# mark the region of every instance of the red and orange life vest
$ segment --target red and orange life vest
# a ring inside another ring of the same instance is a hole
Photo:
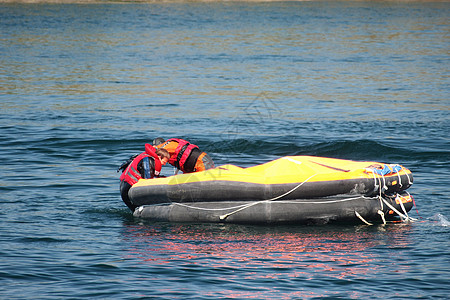
[[[185,140],[176,138],[171,138],[157,147],[159,148],[163,148],[169,151],[171,157],[168,162],[185,173],[193,172],[195,168],[195,164],[201,152],[196,145],[192,144]],[[170,147],[171,142],[178,143],[176,147]]]
[[[141,174],[138,170],[138,166],[141,161],[142,160],[147,157],[149,158],[153,158],[154,162],[154,175],[156,176],[160,175],[162,165],[160,160],[158,156],[157,156],[155,152],[155,148],[149,144],[145,144],[145,151],[137,156],[126,168],[121,175],[120,178],[121,181],[125,181],[131,185],[133,185],[138,182],[138,180],[142,178]],[[152,178],[153,178],[153,174],[150,172]]]

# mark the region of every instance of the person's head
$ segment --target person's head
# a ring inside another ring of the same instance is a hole
[[[155,138],[152,142],[152,144],[154,147],[159,145],[165,142],[165,140],[163,138],[159,137],[157,138]]]
[[[162,165],[164,165],[169,161],[170,157],[170,153],[165,149],[156,149],[155,153],[157,154],[160,159]]]

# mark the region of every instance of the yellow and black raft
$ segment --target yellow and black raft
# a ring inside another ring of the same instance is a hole
[[[375,162],[365,162],[308,156],[287,156],[260,165],[244,168],[233,165],[225,165],[201,172],[177,175],[161,178],[141,179],[129,190],[129,197],[132,203],[138,207],[134,212],[134,216],[153,220],[179,222],[208,222],[270,224],[324,224],[332,222],[382,222],[399,216],[403,219],[408,219],[408,211],[413,207],[413,199],[405,190],[411,186],[413,181],[411,171],[399,165],[386,164]]]

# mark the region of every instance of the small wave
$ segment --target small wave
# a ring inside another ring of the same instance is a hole
[[[168,103],[164,104],[151,104],[145,105],[148,107],[175,107],[179,106],[179,104],[173,103]]]
[[[436,214],[433,218],[433,220],[436,220],[437,225],[445,227],[449,227],[450,225],[450,223],[446,217],[441,214]]]
[[[344,140],[338,140],[326,142],[320,141],[312,141],[308,143],[304,141],[276,141],[258,140],[236,139],[222,140],[217,146],[210,144],[208,148],[214,152],[232,152],[236,153],[241,152],[256,154],[268,154],[284,156],[285,155],[302,155],[325,156],[341,158],[363,159],[374,158],[380,158],[380,153],[386,156],[401,156],[407,152],[403,149],[390,146],[371,140],[356,140],[352,141]],[[407,155],[410,155],[410,150]]]
[[[73,240],[66,239],[62,239],[47,237],[26,237],[21,239],[21,241],[25,243],[63,243],[70,242]]]

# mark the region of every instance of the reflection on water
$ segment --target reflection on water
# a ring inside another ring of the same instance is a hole
[[[282,228],[221,225],[198,225],[158,223],[154,224],[140,224],[128,225],[123,237],[129,247],[127,258],[137,259],[153,266],[162,265],[171,265],[175,266],[179,263],[188,264],[189,268],[204,267],[226,270],[227,276],[235,272],[244,272],[254,280],[269,278],[276,279],[291,278],[312,279],[318,271],[331,279],[345,279],[356,276],[371,277],[386,268],[386,257],[381,257],[374,251],[377,247],[399,249],[407,247],[411,242],[408,237],[410,226],[400,224],[396,225],[372,227],[321,227],[317,228],[303,227],[280,227]],[[397,253],[393,251],[389,261],[395,261]],[[408,270],[400,269],[396,272],[405,272]]]

